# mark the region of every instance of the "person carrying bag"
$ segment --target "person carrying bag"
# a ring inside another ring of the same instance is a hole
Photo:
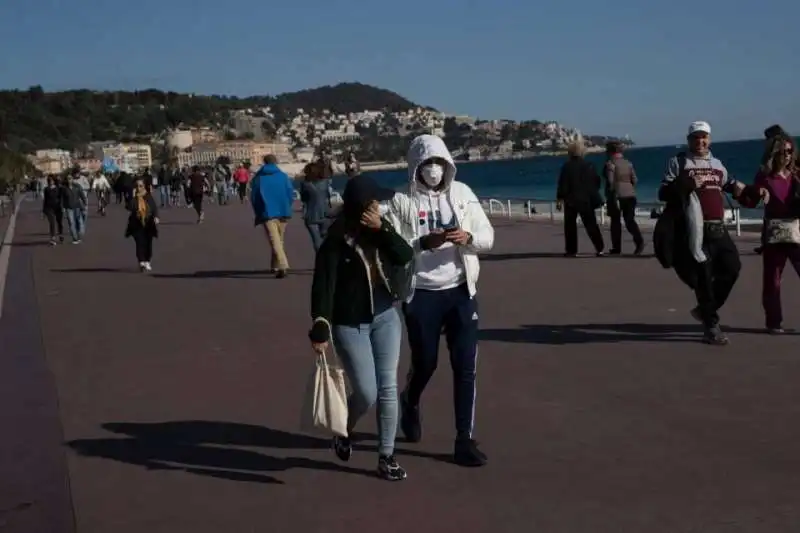
[[[323,374],[324,383],[317,386],[320,395],[326,395],[316,403],[321,425],[324,419],[334,435],[333,448],[340,460],[350,460],[352,449],[349,434],[361,416],[377,401],[379,442],[378,475],[385,479],[395,481],[405,479],[407,474],[394,458],[394,447],[398,421],[397,375],[402,333],[401,321],[395,305],[398,299],[398,289],[391,281],[397,279],[396,273],[413,260],[413,249],[379,213],[379,202],[387,200],[395,193],[381,188],[371,177],[360,175],[349,179],[344,192],[342,210],[331,226],[316,256],[311,295],[312,327],[309,334],[313,349],[324,358],[318,361],[318,372]],[[333,430],[333,422],[342,410],[335,410],[332,390],[340,391],[339,384],[332,384],[337,378],[331,376],[332,368],[324,356],[331,340],[352,388],[347,404],[346,432]],[[329,403],[326,413],[322,407],[325,402]]]
[[[319,430],[340,437],[348,438],[348,430],[347,425],[348,419],[347,396],[344,371],[334,352],[335,365],[329,359],[325,349],[316,352],[315,366],[309,380],[303,409],[301,426],[303,430],[312,431]]]

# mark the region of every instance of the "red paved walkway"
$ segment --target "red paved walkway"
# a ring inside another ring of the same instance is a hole
[[[441,460],[452,444],[450,376],[443,364],[424,399],[425,440],[418,445],[399,443],[399,454],[410,478],[393,485],[372,477],[374,453],[357,453],[349,464],[338,463],[324,441],[297,434],[301,396],[312,360],[306,335],[311,259],[309,240],[299,222],[289,226],[287,248],[298,274],[280,282],[263,273],[269,262],[262,234],[253,229],[249,209],[235,206],[209,209],[207,224],[196,226],[188,209],[165,211],[152,277],[134,273],[133,244],[122,238],[124,217],[116,208],[107,219],[92,218],[83,246],[44,247],[43,222],[33,213],[21,215],[12,260],[6,315],[0,328],[2,407],[4,443],[0,448],[0,530],[57,533],[70,530],[73,510],[78,533],[136,533],[289,531],[474,532],[794,532],[800,528],[799,454],[800,370],[796,337],[773,338],[758,333],[761,323],[758,257],[745,256],[742,278],[722,316],[730,326],[732,345],[722,349],[698,344],[698,327],[689,320],[690,294],[652,259],[562,259],[559,228],[542,224],[499,223],[495,253],[483,261],[481,292],[482,345],[479,378],[478,435],[492,462],[484,469],[464,470]],[[800,284],[789,270],[784,294],[788,325],[800,325]],[[367,416],[359,429],[372,434],[375,420]]]

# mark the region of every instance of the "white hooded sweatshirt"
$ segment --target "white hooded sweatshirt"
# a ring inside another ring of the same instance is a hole
[[[404,298],[408,302],[412,298],[414,289],[442,290],[454,287],[466,281],[471,295],[475,294],[480,269],[477,253],[491,250],[494,239],[494,231],[479,201],[469,186],[455,180],[457,169],[449,151],[441,138],[433,135],[423,135],[414,139],[410,145],[407,158],[408,164],[409,188],[406,193],[397,193],[387,206],[387,217],[394,227],[416,250],[416,258],[412,265],[413,271],[408,281]],[[419,239],[433,229],[456,225],[473,236],[470,245],[458,246],[448,243],[435,250],[426,251],[420,250]],[[443,181],[444,185],[439,192],[431,192],[416,181],[417,169],[426,161],[435,157],[443,159],[446,163]]]

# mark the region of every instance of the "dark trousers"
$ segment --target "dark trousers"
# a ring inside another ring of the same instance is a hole
[[[565,253],[571,255],[577,254],[578,250],[578,237],[577,218],[580,218],[591,241],[597,253],[601,252],[604,248],[604,242],[596,217],[595,211],[589,208],[578,210],[565,204],[564,209],[564,225]]]
[[[244,183],[239,183],[238,186],[238,193],[240,201],[241,202],[243,203],[246,197],[247,189],[247,184],[246,182]]]
[[[191,195],[191,199],[189,203],[193,206],[198,216],[202,214],[203,210],[203,202],[204,196],[201,192],[200,194],[192,193]]]
[[[738,251],[727,230],[723,230],[721,235],[712,235],[706,230],[703,241],[703,249],[707,259],[704,263],[698,264],[698,275],[695,290],[699,313],[706,327],[715,327],[719,322],[718,312],[728,298],[738,278],[741,267],[741,264]]]
[[[407,403],[412,406],[418,406],[422,394],[437,367],[439,342],[443,328],[449,352],[454,384],[453,392],[454,398],[455,424],[458,438],[465,439],[471,437],[473,431],[476,393],[476,373],[478,330],[478,311],[476,298],[471,298],[466,283],[456,288],[437,291],[417,289],[410,303],[404,304],[403,309],[411,353],[411,366],[404,396]]]
[[[50,238],[54,240],[56,236],[62,237],[63,233],[63,211],[60,209],[44,209],[44,214],[48,221]]]
[[[763,267],[762,290],[762,304],[764,309],[767,328],[781,328],[783,320],[781,297],[781,284],[783,272],[787,261],[791,264],[796,273],[800,276],[800,244],[764,244],[762,254]]]
[[[609,197],[608,204],[608,215],[610,219],[610,232],[613,251],[621,251],[622,239],[622,220],[624,223],[625,227],[632,237],[637,248],[643,244],[643,238],[639,227],[635,219],[635,210],[637,203],[636,197],[618,198],[615,202],[613,197]]]
[[[135,243],[136,254],[138,262],[149,262],[152,258],[154,236],[150,233],[140,228],[139,230],[133,231],[131,235]]]

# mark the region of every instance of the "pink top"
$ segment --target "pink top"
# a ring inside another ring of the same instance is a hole
[[[769,219],[776,218],[789,218],[795,216],[791,211],[789,203],[793,195],[794,187],[800,179],[800,176],[795,176],[785,177],[777,175],[767,175],[760,173],[756,177],[754,184],[755,190],[766,189],[769,193],[770,197],[768,202],[765,207],[765,217]]]
[[[250,180],[250,175],[249,171],[244,168],[239,168],[234,172],[233,179],[238,183],[246,183]]]

